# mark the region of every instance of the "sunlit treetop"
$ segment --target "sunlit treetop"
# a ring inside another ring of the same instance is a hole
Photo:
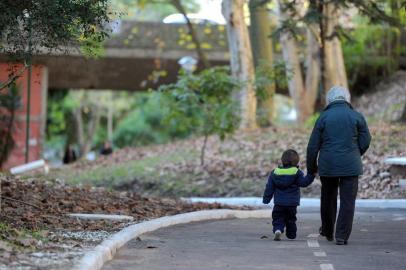
[[[4,0],[0,2],[0,32],[1,36],[0,43],[0,52],[18,60],[26,60],[30,55],[39,51],[48,51],[58,49],[62,49],[68,45],[86,43],[89,39],[100,41],[104,40],[108,36],[108,32],[107,26],[113,13],[109,6],[109,0]]]

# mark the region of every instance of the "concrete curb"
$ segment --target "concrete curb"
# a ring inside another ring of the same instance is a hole
[[[119,248],[126,244],[129,241],[145,233],[153,231],[162,228],[174,225],[200,221],[219,219],[237,218],[241,219],[246,218],[266,218],[271,217],[271,209],[263,210],[230,210],[224,209],[222,210],[206,210],[193,212],[160,218],[132,225],[127,227],[105,240],[91,251],[87,252],[73,269],[80,270],[99,270],[107,261],[111,260]]]
[[[243,205],[256,207],[263,208],[268,208],[273,205],[273,201],[268,205],[262,204],[262,197],[245,197],[215,198],[193,197],[191,198],[183,198],[184,201],[194,203],[200,202],[209,203],[219,203],[228,205],[239,206],[243,206]],[[367,208],[376,208],[387,209],[391,208],[396,209],[406,209],[406,199],[356,199],[356,209]],[[312,207],[313,208],[320,208],[320,198],[301,198],[300,203],[300,208]]]
[[[91,214],[75,213],[71,213],[66,215],[73,218],[89,220],[102,220],[121,221],[132,221],[135,219],[131,216],[123,215],[117,215],[97,214]]]

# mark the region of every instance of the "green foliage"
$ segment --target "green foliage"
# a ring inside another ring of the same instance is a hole
[[[171,0],[158,0],[154,1],[146,0],[113,0],[112,3],[114,8],[122,12],[124,18],[132,18],[136,17],[137,21],[161,21],[165,17],[171,14],[178,13]],[[187,12],[197,12],[199,7],[195,0],[184,0],[180,1]]]
[[[65,101],[67,97],[68,91],[66,90],[60,90],[58,91],[50,91],[48,95],[47,106],[47,119],[48,117],[47,126],[47,137],[51,137],[61,135],[65,133],[67,127],[66,118],[66,114],[70,113],[70,109],[66,105]]]
[[[91,39],[101,42],[109,35],[103,27],[110,21],[108,8],[109,0],[56,0],[52,1],[44,0],[7,0],[5,1],[0,1],[0,26],[1,40],[5,43],[0,43],[0,52],[14,57],[18,60],[27,60],[31,54],[35,53],[43,48],[51,50],[58,48],[64,45],[70,45],[74,42]]]
[[[59,154],[63,153],[66,143],[74,144],[78,144],[78,134],[77,123],[75,117],[75,113],[81,108],[85,129],[91,119],[91,111],[96,106],[100,113],[100,120],[97,131],[91,137],[91,143],[94,147],[100,145],[107,140],[107,129],[108,107],[113,108],[112,113],[113,123],[118,123],[125,115],[134,106],[132,94],[125,92],[113,91],[71,90],[53,90],[49,92],[47,106],[46,146],[46,147],[54,150]],[[89,135],[86,130],[84,135]]]
[[[84,55],[89,58],[99,58],[105,55],[104,43],[104,39],[99,35],[101,34],[97,34],[87,37],[83,37],[79,38],[80,49],[83,55]]]
[[[15,144],[12,134],[14,126],[15,114],[16,110],[21,106],[21,99],[19,95],[19,89],[13,81],[5,91],[0,91],[0,167],[7,159]]]
[[[164,143],[174,138],[183,138],[189,135],[191,132],[183,123],[175,120],[163,124],[163,120],[169,112],[170,102],[167,97],[155,92],[156,93],[138,94],[136,97],[134,108],[118,125],[114,133],[114,144],[119,147],[132,146],[141,146],[156,143]]]
[[[185,126],[199,134],[206,135],[217,134],[222,140],[228,134],[232,133],[237,127],[239,122],[238,106],[232,96],[233,92],[238,89],[239,84],[229,73],[228,68],[222,67],[217,67],[204,70],[197,74],[182,72],[181,73],[177,83],[160,87],[160,91],[165,95],[169,97],[171,101],[168,114],[165,119],[166,122],[175,121],[185,123]]]
[[[232,134],[237,128],[239,124],[239,110],[236,101],[233,97],[233,93],[238,89],[239,84],[229,73],[228,68],[222,67],[217,67],[206,69],[197,74],[188,73],[182,71],[177,82],[177,83],[159,87],[160,91],[170,99],[169,113],[165,116],[165,122],[168,123],[174,121],[181,123],[188,129],[205,136],[205,139],[201,151],[201,164],[204,165],[204,153],[207,140],[207,136],[217,134],[222,141],[228,134]]]
[[[399,29],[391,27],[380,26],[361,26],[348,33],[349,39],[344,39],[342,44],[345,61],[346,69],[350,86],[353,90],[360,92],[373,86],[380,80],[395,71],[397,65],[399,50],[396,40],[399,35]]]
[[[321,113],[317,112],[311,116],[305,121],[304,126],[307,128],[313,128],[320,115],[320,114]]]
[[[287,70],[286,65],[284,61],[274,61],[274,63],[270,63],[266,61],[261,61],[259,65],[256,69],[255,80],[255,85],[256,95],[259,100],[263,100],[268,98],[268,91],[266,91],[266,87],[273,84],[278,88],[287,88],[287,83],[290,78],[293,71]]]

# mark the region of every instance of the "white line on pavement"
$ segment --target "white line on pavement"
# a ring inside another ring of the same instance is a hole
[[[309,247],[319,247],[319,244],[317,240],[310,239],[306,241],[308,242],[307,243]]]
[[[315,255],[313,256],[320,257],[326,257],[326,255],[327,257],[326,252],[322,251],[316,251],[312,253]]]
[[[323,270],[334,270],[334,268],[332,264],[320,264],[320,269]]]
[[[310,234],[306,237],[312,238],[316,238],[320,235],[318,234]]]
[[[317,251],[312,253],[314,253],[314,256],[319,257],[326,257],[326,253],[322,251]]]
[[[397,217],[391,220],[395,221],[399,221],[406,220],[406,217]]]

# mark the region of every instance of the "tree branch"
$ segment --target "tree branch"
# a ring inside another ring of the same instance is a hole
[[[196,47],[196,51],[198,55],[199,61],[203,64],[205,68],[209,68],[210,67],[210,63],[207,59],[206,55],[203,50],[202,51],[201,45],[196,32],[193,25],[188,17],[185,9],[180,1],[181,0],[170,0],[173,5],[178,11],[180,13],[183,15],[186,21],[192,40],[194,43]]]
[[[42,210],[41,209],[40,207],[26,202],[19,200],[8,197],[2,196],[0,196],[1,199],[12,201],[17,202],[28,205],[29,206]]]
[[[8,87],[19,78],[28,67],[29,65],[28,66],[25,62],[24,65],[18,72],[17,72],[13,74],[9,78],[5,83],[0,84],[0,90],[1,90]]]

